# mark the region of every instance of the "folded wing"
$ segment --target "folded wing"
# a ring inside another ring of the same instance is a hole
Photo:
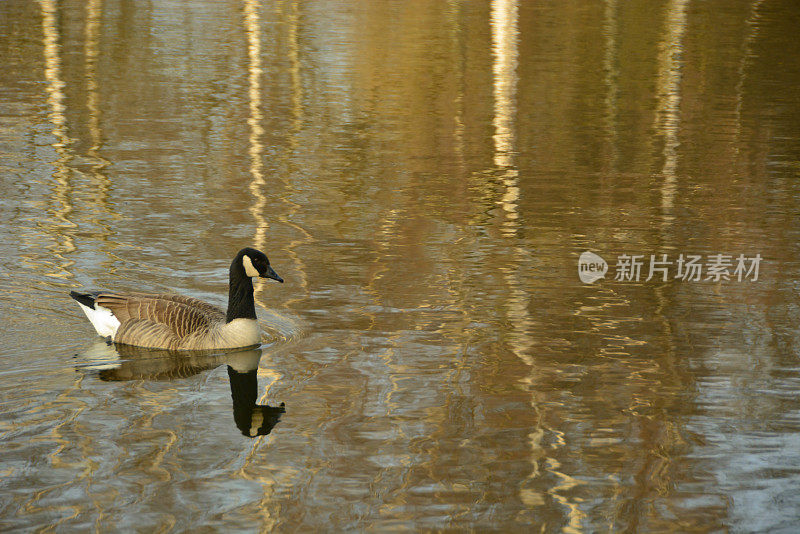
[[[216,323],[225,322],[225,314],[221,309],[194,298],[177,295],[162,294],[128,293],[120,294],[103,292],[97,296],[95,304],[110,310],[121,323],[114,337],[115,342],[157,348],[173,349],[178,347],[183,339],[189,336],[201,335],[206,332]]]

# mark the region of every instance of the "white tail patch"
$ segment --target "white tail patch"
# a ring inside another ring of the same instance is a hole
[[[243,267],[247,276],[252,277],[258,277],[259,273],[255,267],[253,266],[251,258],[245,254],[242,258]]]
[[[110,310],[95,304],[95,309],[90,308],[80,303],[78,303],[85,314],[100,336],[105,336],[113,338],[117,330],[120,325],[120,321],[116,318]]]

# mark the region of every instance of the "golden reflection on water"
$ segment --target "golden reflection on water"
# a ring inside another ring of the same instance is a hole
[[[256,230],[253,240],[254,246],[271,256],[273,265],[287,282],[278,287],[272,286],[267,289],[263,282],[255,287],[256,302],[263,307],[267,306],[261,296],[264,291],[277,292],[292,286],[299,296],[284,298],[286,304],[301,300],[309,291],[303,262],[295,250],[297,246],[309,240],[310,236],[301,226],[292,221],[292,215],[301,208],[286,195],[280,197],[281,204],[288,207],[288,213],[268,213],[268,207],[272,206],[267,191],[282,188],[287,191],[293,191],[286,178],[265,170],[263,160],[266,156],[264,143],[265,129],[263,125],[266,119],[262,111],[264,105],[262,81],[263,76],[262,17],[260,3],[250,0],[244,0],[244,28],[247,39],[248,79],[250,181],[249,188],[254,200],[249,210],[256,222]],[[257,482],[263,495],[253,509],[263,529],[270,530],[277,524],[272,500],[279,483],[272,470],[263,463],[262,450],[275,436],[260,435],[255,438],[236,473],[241,479]],[[292,127],[289,134],[288,151],[295,149],[303,113],[298,40],[298,3],[292,0],[287,7],[290,11],[285,26],[288,32],[290,71],[291,75]],[[263,390],[259,397],[260,404],[266,404],[273,386],[284,377],[273,365],[258,366],[259,387]],[[268,239],[269,217],[295,229],[302,236],[282,245],[274,239]],[[274,16],[281,18],[285,3],[277,3]],[[293,260],[294,270],[288,272],[285,253]],[[283,332],[272,332],[280,337]]]
[[[256,223],[256,230],[254,238],[255,247],[260,250],[264,248],[269,223],[264,213],[267,202],[263,189],[266,183],[263,166],[264,148],[262,142],[264,131],[262,124],[264,119],[262,111],[262,96],[261,79],[263,72],[261,65],[261,47],[259,7],[260,3],[253,0],[244,0],[244,22],[247,39],[248,73],[248,92],[249,114],[247,122],[250,129],[249,140],[250,172],[252,178],[249,187],[250,191],[254,198],[254,202],[250,209]]]
[[[87,96],[88,119],[89,123],[88,127],[91,139],[91,145],[88,152],[98,163],[97,171],[108,165],[108,161],[101,158],[98,153],[102,143],[102,133],[100,128],[101,114],[101,106],[97,76],[97,63],[100,53],[99,44],[101,27],[102,7],[102,0],[89,0],[86,4],[85,42],[84,46],[85,60],[85,72]],[[103,200],[108,200],[108,177],[102,176],[100,187]]]
[[[656,90],[657,103],[655,129],[664,142],[662,154],[663,159],[661,193],[661,222],[658,228],[664,243],[669,242],[675,220],[675,198],[678,192],[679,182],[678,168],[681,127],[681,95],[682,91],[684,42],[687,29],[687,18],[688,2],[684,0],[673,0],[667,6],[663,36],[659,43],[659,52],[657,58],[658,74]],[[669,317],[669,309],[673,303],[666,293],[668,284],[659,284],[653,289],[655,306],[654,314],[663,333],[664,353],[661,358],[631,373],[631,380],[639,379],[642,372],[662,372],[669,376],[676,376],[675,361],[677,353],[674,341],[674,333]],[[668,455],[650,454],[640,472],[645,475],[638,478],[641,495],[661,490],[670,483],[669,469],[674,460]],[[666,422],[663,431],[657,436],[646,435],[646,439],[654,448],[673,449],[682,441],[673,424]],[[652,408],[653,402],[648,395],[636,394],[631,400],[628,410],[634,414],[645,414]],[[633,518],[633,524],[638,525],[639,516]]]
[[[742,108],[744,101],[744,91],[748,67],[754,61],[753,52],[753,47],[758,36],[759,28],[759,23],[761,18],[760,9],[765,0],[756,0],[751,3],[749,12],[745,22],[747,30],[742,46],[739,62],[737,80],[735,94],[735,124],[737,141],[741,141],[742,131]]]
[[[279,185],[288,188],[288,184],[285,179],[273,173],[267,177],[263,161],[266,156],[264,142],[265,130],[264,126],[262,78],[264,74],[262,63],[262,19],[259,3],[251,0],[244,0],[244,29],[247,40],[248,74],[248,110],[250,173],[251,177],[249,188],[254,200],[249,210],[255,221],[254,247],[270,255],[272,251],[287,252],[296,266],[295,274],[299,275],[299,286],[307,292],[307,283],[302,262],[295,251],[296,246],[308,240],[311,236],[301,227],[291,221],[291,215],[300,207],[282,195],[281,201],[290,208],[287,215],[277,214],[276,218],[283,224],[287,224],[300,231],[304,239],[293,241],[279,249],[270,248],[278,244],[273,241],[269,242],[267,238],[270,225],[268,213],[269,200],[265,190],[274,189]],[[290,147],[296,146],[295,140],[302,118],[302,90],[300,81],[297,36],[297,2],[290,2],[291,13],[288,22],[290,70],[291,75],[293,127],[290,136]],[[261,306],[267,307],[261,296],[266,289],[263,282],[255,287],[256,302]],[[280,271],[281,258],[272,253],[273,261]],[[282,270],[281,275],[286,279],[286,273]]]
[[[518,51],[518,3],[514,0],[492,0],[491,18],[493,62],[494,126],[494,162],[506,189],[500,200],[506,219],[502,227],[502,235],[507,238],[517,239],[520,226],[518,210],[519,190],[518,181],[519,175],[514,163],[514,156],[517,151],[514,132],[516,115]],[[519,380],[531,394],[530,405],[538,421],[543,420],[533,391],[538,380],[536,364],[532,356],[536,343],[532,335],[535,330],[535,323],[529,312],[532,302],[532,294],[525,285],[523,272],[525,260],[531,253],[522,244],[516,243],[512,245],[511,264],[501,267],[510,293],[506,303],[506,313],[510,323],[509,344],[515,356],[524,362],[528,368],[528,375]],[[573,480],[567,475],[558,471],[558,462],[552,458],[548,458],[543,448],[544,429],[538,425],[533,426],[527,436],[530,452],[531,471],[526,482],[520,484],[519,497],[527,506],[541,506],[544,502],[544,496],[530,488],[530,482],[541,476],[540,463],[563,480]],[[572,484],[565,483],[549,488],[548,493],[569,510],[570,523],[568,531],[573,532],[579,527],[581,514],[576,504],[558,493],[572,489]]]
[[[84,160],[76,155],[75,142],[70,133],[69,115],[73,110],[68,108],[62,44],[63,39],[58,7],[53,1],[43,0],[37,3],[41,16],[43,71],[45,84],[47,115],[53,140],[49,145],[55,153],[55,159],[49,162],[53,169],[47,180],[34,176],[30,179],[41,184],[49,194],[34,201],[48,217],[38,218],[34,223],[35,227],[23,231],[21,236],[27,248],[33,250],[47,250],[49,254],[31,253],[24,260],[37,270],[46,269],[51,278],[72,279],[75,262],[69,256],[76,251],[76,231],[105,243],[113,233],[108,223],[121,217],[114,211],[109,198],[112,183],[104,171],[110,163],[98,153],[103,141],[101,126],[102,108],[96,71],[99,54],[102,2],[93,0],[86,4],[86,17],[83,35],[85,60],[83,82],[85,82],[87,130],[90,138],[86,154],[90,162],[89,173],[91,179],[87,182],[81,169]],[[109,272],[115,272],[115,263],[110,263]]]
[[[72,278],[70,270],[74,262],[64,256],[75,251],[74,239],[72,233],[76,226],[71,219],[73,211],[72,198],[73,190],[71,182],[71,171],[68,165],[73,157],[69,148],[72,142],[69,135],[65,113],[64,94],[65,83],[61,77],[61,54],[59,30],[56,21],[57,9],[53,0],[39,0],[42,19],[45,89],[47,93],[47,102],[49,109],[48,118],[53,127],[52,131],[55,141],[52,145],[58,158],[52,163],[55,169],[52,175],[54,182],[51,189],[52,195],[52,203],[46,211],[53,217],[54,223],[40,222],[53,243],[48,247],[59,264],[54,266],[55,270],[50,271],[49,276],[65,279]]]
[[[287,403],[287,415],[272,435],[243,440],[229,420],[230,379],[213,366],[187,373],[126,358],[74,375],[88,327],[65,297],[47,300],[26,287],[0,303],[22,313],[9,342],[28,349],[3,353],[8,415],[0,424],[11,462],[3,480],[13,500],[2,519],[22,528],[56,523],[61,528],[195,528],[191,516],[210,522],[209,528],[334,529],[669,530],[677,516],[686,530],[721,529],[746,523],[743,499],[755,479],[774,503],[794,492],[790,465],[727,477],[741,465],[776,462],[757,448],[765,438],[794,463],[795,314],[796,228],[791,143],[797,136],[790,92],[774,88],[793,77],[768,63],[780,50],[773,13],[760,2],[725,8],[669,0],[660,11],[618,1],[546,6],[516,1],[310,4],[294,0],[274,2],[119,4],[90,0],[79,5],[41,1],[19,15],[28,31],[7,32],[9,57],[36,58],[33,75],[12,61],[13,76],[31,76],[14,94],[33,110],[32,127],[3,124],[30,140],[14,157],[32,162],[19,191],[30,207],[23,232],[23,277],[5,262],[3,276],[20,286],[73,273],[84,281],[106,280],[123,260],[139,270],[129,284],[170,286],[175,277],[189,292],[221,294],[224,283],[206,263],[247,241],[267,252],[287,284],[258,284],[259,317],[277,331],[258,369],[258,398]],[[782,260],[784,281],[765,295],[764,285],[578,284],[573,258],[585,247],[649,254],[675,250],[689,243],[705,247],[765,247]],[[126,240],[139,248],[126,259],[111,253]],[[727,22],[709,37],[702,30],[719,16]],[[706,95],[720,87],[721,114]],[[717,231],[733,220],[738,225],[720,239]],[[742,123],[754,123],[754,136],[742,134]],[[739,393],[752,387],[752,407]],[[736,181],[724,174],[734,163]]]
[[[249,108],[248,125],[250,129],[249,142],[250,169],[251,179],[249,189],[255,200],[249,210],[255,220],[256,231],[253,240],[256,249],[266,250],[267,232],[270,226],[266,214],[267,198],[263,190],[267,184],[263,165],[264,151],[262,140],[264,135],[262,105],[262,87],[261,82],[263,71],[261,64],[262,60],[260,2],[252,0],[244,0],[244,26],[247,39],[248,73],[248,98]],[[270,477],[250,475],[246,467],[257,458],[256,454],[259,450],[263,436],[258,436],[251,446],[245,462],[237,474],[244,479],[257,481],[263,489],[263,499],[268,499],[272,493],[275,480]],[[276,522],[270,516],[270,509],[263,500],[258,508],[262,524],[268,529]],[[267,398],[271,386],[282,376],[278,373],[269,369],[260,371],[272,374],[259,400],[263,402]],[[265,306],[259,296],[261,291],[260,287],[254,292],[257,304]]]
[[[264,105],[262,79],[264,75],[262,37],[262,18],[259,1],[244,0],[244,28],[247,40],[248,74],[248,97],[249,113],[247,121],[249,128],[250,183],[248,188],[255,199],[249,210],[255,221],[256,230],[253,240],[254,246],[270,255],[271,250],[287,253],[293,261],[301,292],[299,299],[308,291],[305,270],[302,262],[295,250],[298,245],[310,240],[310,234],[298,224],[292,221],[292,215],[301,208],[286,195],[280,196],[280,201],[288,207],[288,214],[277,213],[271,216],[280,222],[298,230],[302,237],[289,243],[280,249],[273,249],[276,243],[267,239],[270,224],[267,212],[271,205],[266,191],[282,188],[291,192],[292,188],[286,178],[274,172],[266,173],[263,160],[266,156],[264,143],[265,129],[263,125],[266,118],[262,111]],[[298,39],[298,28],[299,6],[295,0],[288,3],[289,11],[285,25],[289,44],[288,56],[291,85],[291,106],[292,118],[287,150],[290,154],[297,146],[297,137],[302,121],[303,112]],[[262,283],[255,288],[256,302],[262,306],[266,305],[260,297],[265,289]],[[283,2],[275,5],[275,17],[283,17],[282,10],[288,7]],[[287,278],[283,270],[282,277]]]
[[[463,66],[459,64],[455,71],[455,84],[457,88],[453,103],[453,147],[459,174],[463,175],[466,169],[464,156],[465,144],[464,103],[464,89],[465,83]],[[454,58],[458,58],[463,42],[463,31],[458,20],[458,0],[448,0],[448,24],[451,40],[451,54]]]
[[[667,5],[664,36],[659,44],[658,67],[656,123],[655,129],[662,136],[664,144],[663,151],[664,164],[662,170],[663,181],[661,199],[664,221],[673,219],[674,200],[678,185],[677,167],[680,126],[680,114],[683,42],[687,24],[688,0],[671,0]]]
[[[288,54],[291,94],[291,124],[288,148],[293,151],[297,149],[299,145],[298,136],[300,132],[303,118],[303,93],[300,69],[300,48],[298,31],[300,22],[299,18],[300,14],[298,0],[290,0],[288,6],[289,12],[287,16],[288,44]]]
[[[604,116],[607,141],[609,149],[609,171],[615,171],[617,167],[618,149],[617,150],[618,136],[617,132],[619,83],[618,52],[617,39],[618,35],[617,0],[604,0],[604,23],[603,32],[605,41],[604,46],[603,63],[604,83],[606,87],[606,93],[604,99]]]
[[[285,157],[288,161],[298,149],[304,113],[303,96],[303,88],[301,74],[299,31],[300,25],[300,6],[297,0],[290,0],[287,7],[284,3],[278,3],[275,8],[279,15],[286,19],[288,50],[288,58],[290,79],[291,117],[290,126],[287,137],[288,141]],[[304,261],[297,251],[298,247],[313,241],[311,234],[301,225],[294,221],[294,215],[302,209],[301,205],[291,199],[291,193],[297,192],[289,180],[279,175],[274,177],[290,194],[281,195],[280,200],[288,208],[286,214],[279,215],[278,220],[283,224],[288,226],[297,231],[299,237],[292,239],[283,249],[291,259],[295,267],[293,274],[296,278],[297,296],[286,301],[287,306],[306,298],[309,292],[308,280]],[[287,161],[287,169],[296,170]],[[288,9],[288,14],[280,13]]]
[[[111,163],[101,155],[100,150],[103,144],[102,119],[102,107],[97,71],[100,54],[100,46],[103,0],[89,0],[86,4],[85,43],[84,47],[85,65],[87,124],[90,140],[87,156],[93,161],[90,172],[92,177],[91,186],[87,196],[95,211],[93,223],[101,229],[95,234],[103,241],[108,240],[114,233],[110,225],[111,220],[121,220],[111,205],[110,193],[112,184],[106,169]],[[117,271],[112,263],[108,269],[112,274]]]
[[[518,52],[517,48],[518,32],[517,26],[518,10],[516,0],[492,0],[491,22],[494,63],[493,61],[494,127],[494,164],[500,171],[505,190],[500,202],[508,220],[503,226],[504,237],[515,237],[518,224],[517,202],[519,198],[518,173],[512,162],[515,151],[514,140],[514,117],[516,113],[516,93]]]

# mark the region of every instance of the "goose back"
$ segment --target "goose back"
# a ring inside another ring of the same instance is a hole
[[[195,298],[180,295],[166,294],[100,292],[95,299],[95,304],[108,309],[122,322],[138,319],[149,320],[170,325],[175,329],[177,335],[182,336],[207,324],[225,320],[225,313],[222,309]]]

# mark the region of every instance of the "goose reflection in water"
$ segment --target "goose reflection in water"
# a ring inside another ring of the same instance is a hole
[[[233,405],[234,418],[236,425],[245,436],[253,437],[269,434],[285,411],[285,406],[283,402],[277,407],[257,404],[258,389],[257,384],[257,366],[248,370],[237,369],[229,364],[228,369]]]
[[[158,381],[186,378],[217,367],[222,364],[227,364],[233,406],[234,422],[243,435],[250,437],[269,434],[285,412],[284,402],[277,407],[257,404],[258,396],[257,370],[263,351],[259,348],[225,353],[177,352],[147,349],[126,345],[116,345],[98,341],[79,356],[87,362],[81,368],[98,371],[99,379],[106,381],[153,380]]]

